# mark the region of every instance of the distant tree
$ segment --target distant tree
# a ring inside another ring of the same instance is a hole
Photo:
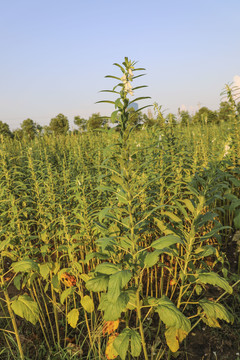
[[[48,125],[44,125],[42,128],[42,133],[45,135],[50,135],[51,133],[50,127]]]
[[[221,101],[220,106],[218,111],[218,115],[219,121],[227,121],[229,120],[232,113],[232,108],[230,104],[226,101],[222,102]]]
[[[181,125],[185,125],[185,126],[189,124],[190,124],[191,120],[192,120],[191,116],[187,110],[181,110],[183,111],[179,111],[179,113],[180,121]]]
[[[60,113],[56,117],[51,119],[49,126],[49,130],[56,135],[65,134],[68,132],[69,128],[69,122],[67,117]]]
[[[4,122],[0,121],[0,135],[3,135],[5,137],[11,137],[13,136],[12,132],[11,132],[8,124],[6,123],[2,123]]]
[[[217,112],[211,110],[206,107],[201,107],[195,114],[192,119],[193,123],[200,123],[204,121],[207,121],[207,123],[217,123],[219,119],[218,116]]]
[[[78,126],[78,130],[83,131],[85,131],[87,127],[87,120],[83,118],[82,118],[79,116],[75,116],[74,119],[74,124]]]
[[[89,118],[86,124],[88,132],[89,131],[98,129],[102,127],[107,124],[107,119],[101,116],[100,113],[93,113]]]
[[[25,120],[21,123],[21,128],[23,132],[23,135],[30,139],[34,139],[37,133],[37,124],[31,119],[29,118]]]
[[[43,130],[43,126],[39,125],[41,124],[36,124],[36,130],[38,134],[41,134]]]

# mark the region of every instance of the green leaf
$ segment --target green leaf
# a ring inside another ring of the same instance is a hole
[[[58,292],[60,289],[60,284],[58,276],[58,274],[57,274],[53,276],[52,280],[52,284],[55,291]]]
[[[111,117],[111,122],[114,123],[116,121],[119,110],[115,110],[117,111],[112,112]]]
[[[75,261],[73,261],[71,265],[73,270],[75,270],[79,273],[77,274],[81,274],[83,270],[82,267],[82,266],[79,262]]]
[[[179,243],[183,244],[183,241],[176,235],[175,235],[169,234],[171,235],[167,235],[156,240],[151,244],[152,247],[158,250],[161,250],[165,248],[166,247],[173,245],[177,243]]]
[[[133,71],[145,71],[147,69],[143,68],[134,68]]]
[[[119,94],[119,92],[112,90],[102,90],[99,92],[103,92],[114,93]]]
[[[102,251],[106,251],[104,250],[108,247],[112,248],[112,246],[117,245],[117,243],[114,237],[110,237],[106,238],[100,238],[94,242],[100,247],[101,247]],[[102,257],[98,257],[103,259],[104,254]],[[106,257],[109,258],[109,257],[110,256]]]
[[[97,101],[96,104],[99,103],[106,103],[115,104],[115,102],[114,101],[106,100],[100,100],[102,101]]]
[[[13,269],[15,273],[22,272],[27,272],[32,270],[34,271],[38,271],[39,268],[37,263],[36,263],[32,260],[23,260],[16,262],[12,264]]]
[[[97,292],[106,291],[107,289],[109,278],[109,276],[101,275],[99,275],[94,278],[87,281],[86,284],[86,288],[90,291]]]
[[[161,253],[161,251],[160,250],[156,250],[152,252],[148,252],[145,257],[144,260],[144,265],[149,268],[150,267],[154,266],[159,260],[159,256]]]
[[[25,319],[30,322],[35,326],[39,318],[39,310],[38,306],[36,302],[32,300],[32,298],[27,295],[21,295],[11,303],[11,307],[15,314]]]
[[[96,266],[95,271],[95,273],[99,273],[109,275],[111,275],[119,271],[120,270],[118,266],[114,264],[106,262],[105,262]]]
[[[139,357],[142,349],[141,338],[139,333],[134,330],[131,329],[130,331],[131,341],[131,355],[134,357]]]
[[[190,220],[187,212],[183,206],[176,200],[175,199],[175,204],[178,209],[183,215],[186,220]]]
[[[109,259],[109,255],[103,253],[97,252],[91,252],[87,254],[84,261],[84,264],[88,264],[91,259],[95,258],[95,259],[97,258],[102,260],[106,260]]]
[[[216,254],[216,249],[211,245],[205,245],[205,246],[197,248],[195,251],[196,255],[197,254],[199,258],[201,258],[213,255],[214,254]]]
[[[118,77],[110,75],[106,75],[105,78],[111,78],[116,79],[120,81],[122,80]]]
[[[123,109],[123,105],[121,101],[121,98],[118,98],[115,102],[115,108],[118,108]]]
[[[20,290],[21,286],[21,281],[23,276],[24,276],[23,274],[19,274],[15,276],[13,281],[14,285],[17,289],[18,290]]]
[[[119,271],[116,273],[110,276],[109,282],[108,285],[108,300],[111,302],[115,303],[120,295],[121,289],[122,288],[126,285],[131,278],[132,274],[131,275],[131,271],[127,270],[122,270],[124,271]]]
[[[40,264],[39,266],[39,270],[42,277],[46,280],[52,268],[52,263],[46,262],[48,263]]]
[[[67,318],[68,323],[72,328],[76,328],[79,317],[79,310],[77,309],[73,309],[68,313]]]
[[[181,311],[177,309],[177,308],[168,297],[164,296],[163,296],[159,299],[149,299],[149,304],[153,306],[157,304],[155,311],[158,312],[160,318],[164,323],[167,327],[175,327],[176,329],[180,329],[180,328],[184,330],[188,333],[189,332],[191,328],[191,324],[189,320],[183,315]]]
[[[104,294],[101,295],[101,300],[99,305],[98,310],[102,310],[104,313],[104,320],[109,321],[115,321],[120,318],[122,312],[125,311],[127,305],[129,300],[129,296],[126,292],[122,292],[118,298],[116,302],[109,302],[107,294],[102,293]]]
[[[238,229],[240,229],[240,211],[234,218],[233,220],[235,228]]]
[[[141,75],[133,76],[132,79],[133,80],[140,77],[147,75],[145,74],[139,74]]]
[[[125,71],[123,67],[119,64],[117,63],[112,64],[120,68],[123,73],[125,73]]]
[[[166,211],[161,214],[167,216],[168,216],[172,221],[180,223],[183,221],[176,215],[175,214],[168,211]]]
[[[4,250],[6,246],[10,243],[11,239],[10,236],[9,238],[0,242],[0,251]]]
[[[121,358],[123,360],[125,360],[127,352],[129,346],[130,334],[130,330],[131,329],[125,328],[119,336],[118,335],[114,341],[113,345],[115,349]]]
[[[69,296],[73,294],[76,288],[75,287],[72,287],[65,289],[62,293],[60,297],[60,303],[63,304],[64,304],[65,299]]]
[[[189,211],[193,214],[195,213],[195,209],[191,200],[187,199],[181,201],[186,205],[186,206]]]
[[[227,229],[233,229],[229,226],[220,226],[213,228],[210,232],[202,236],[201,237],[201,241],[208,239],[212,237],[221,231]]]
[[[138,89],[148,87],[147,85],[141,85],[143,86],[139,86],[132,88],[133,91]]]
[[[204,214],[200,214],[196,220],[196,224],[197,228],[199,228],[203,226],[210,221],[214,221],[215,218],[219,216],[218,215],[217,213],[208,212]]]
[[[146,105],[142,107],[137,109],[136,112],[136,113],[141,111],[146,108],[154,106],[150,104],[151,105]]]
[[[215,320],[217,319],[224,320],[229,323],[229,322],[233,323],[234,319],[231,313],[229,313],[225,307],[221,304],[217,303],[204,299],[203,299],[199,301],[199,304],[202,308],[206,316],[207,321],[205,321],[209,326],[214,327],[220,327],[220,326],[217,321],[213,321]]]
[[[82,298],[81,299],[81,305],[83,306],[84,310],[88,312],[88,313],[92,313],[94,310],[94,303],[91,297],[87,295]]]
[[[129,289],[125,291],[127,292],[129,298],[126,308],[127,309],[132,310],[136,308],[137,301],[137,297],[136,294],[137,290]]]
[[[133,99],[130,103],[129,101],[129,105],[135,102],[141,100],[150,99],[152,98],[148,96],[146,97],[140,97]]]
[[[216,273],[212,272],[208,272],[210,273],[200,273],[198,274],[198,278],[201,283],[214,285],[218,286],[226,291],[231,294],[233,291],[232,287],[231,287],[225,279],[221,277]]]

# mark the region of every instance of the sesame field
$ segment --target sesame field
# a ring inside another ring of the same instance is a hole
[[[119,99],[110,102],[115,108],[111,118],[119,125],[114,128],[86,131],[64,135],[44,134],[31,140],[24,138],[20,140],[1,137],[0,145],[0,359],[60,359],[139,359],[238,360],[240,351],[240,279],[240,121],[230,89],[228,100],[232,107],[232,113],[228,120],[210,124],[205,117],[194,125],[162,120],[159,110],[159,122],[153,126],[135,127],[130,123],[129,98],[139,90],[130,84],[134,79],[135,64],[125,59],[121,71],[120,83],[112,91]]]

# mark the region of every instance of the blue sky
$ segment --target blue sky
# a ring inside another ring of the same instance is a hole
[[[118,69],[111,65],[115,62],[122,62],[125,56],[138,61],[138,65],[146,68],[146,76],[137,82],[137,86],[144,83],[149,86],[138,94],[152,97],[152,102],[156,102],[169,112],[175,112],[181,106],[193,111],[199,106],[207,106],[212,109],[217,109],[220,101],[220,95],[225,83],[240,79],[240,19],[240,0],[173,0],[168,2],[159,0],[47,0],[0,0],[0,120],[9,124],[12,129],[17,128],[24,119],[30,118],[42,125],[49,124],[51,118],[62,112],[67,116],[72,125],[75,114],[87,118],[94,112],[109,115],[113,109],[110,105],[94,103],[104,99],[104,95],[98,92],[102,89],[111,89],[115,82],[103,77],[108,74],[118,75]]]

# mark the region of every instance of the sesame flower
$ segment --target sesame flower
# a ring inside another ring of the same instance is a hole
[[[126,84],[127,80],[127,78],[125,74],[121,77],[121,79],[124,84]]]

